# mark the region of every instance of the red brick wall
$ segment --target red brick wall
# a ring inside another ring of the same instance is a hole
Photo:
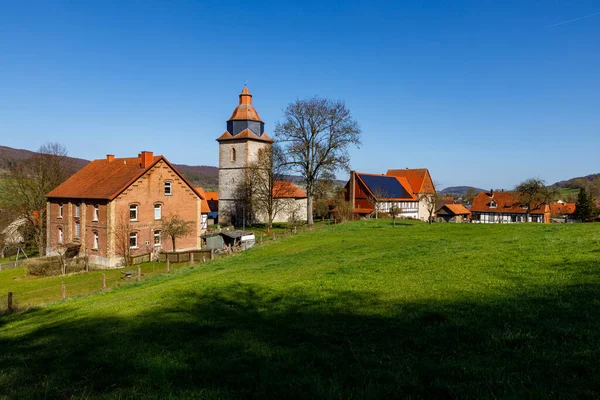
[[[131,251],[132,255],[148,253],[154,250],[154,230],[161,230],[162,220],[154,220],[154,204],[162,204],[162,219],[175,214],[187,221],[193,221],[192,234],[176,240],[176,246],[178,250],[197,248],[200,234],[198,229],[200,221],[199,204],[199,198],[167,164],[161,161],[156,165],[141,178],[132,185],[115,200],[116,225],[129,224],[130,232],[138,232],[138,248]],[[138,207],[138,221],[129,221],[129,206],[135,203]],[[163,238],[160,250],[172,251],[172,245],[170,240]],[[171,181],[171,195],[166,195],[164,189],[164,181]]]

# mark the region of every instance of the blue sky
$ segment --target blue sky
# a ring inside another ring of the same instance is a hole
[[[236,105],[245,80],[253,95],[255,105],[270,133],[288,102],[315,95],[344,100],[363,129],[363,146],[352,150],[352,168],[362,172],[383,173],[389,168],[428,167],[439,186],[470,185],[486,188],[511,188],[528,177],[539,177],[549,182],[600,172],[600,3],[596,1],[511,1],[309,2],[112,1],[0,1],[0,145],[34,150],[48,140],[66,144],[70,155],[89,159],[102,158],[108,153],[128,157],[146,149],[166,156],[171,162],[198,165],[218,165],[217,137],[225,131],[225,122]]]

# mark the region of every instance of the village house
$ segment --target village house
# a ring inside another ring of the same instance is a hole
[[[515,192],[496,192],[492,191],[479,193],[473,200],[471,208],[472,220],[473,223],[511,223],[526,222],[549,223],[551,216],[550,207],[545,204],[533,210],[529,210],[529,220],[527,216],[528,211],[526,207],[520,203],[518,199],[519,195]]]
[[[428,169],[424,168],[412,169],[406,168],[404,169],[394,169],[386,171],[386,175],[399,177],[407,180],[415,196],[419,199],[418,206],[418,213],[419,219],[426,221],[429,217],[429,211],[431,202],[431,196],[436,194],[436,189]],[[434,203],[431,207],[435,207]]]
[[[429,211],[426,196],[435,194],[435,189],[428,169],[406,169],[404,170],[390,170],[385,174],[370,174],[351,171],[349,180],[345,187],[345,199],[352,203],[354,213],[359,216],[374,215],[377,206],[377,212],[388,213],[395,208],[397,217],[420,219],[426,221],[429,217]]]
[[[550,207],[551,218],[556,222],[557,220],[562,220],[566,222],[575,220],[574,216],[576,209],[576,203],[572,203],[566,202],[562,200],[557,200],[559,201],[554,202],[549,205]],[[557,222],[563,222],[559,221]]]
[[[154,156],[152,152],[144,151],[134,158],[119,158],[109,155],[104,159],[94,160],[46,195],[47,201],[47,232],[48,254],[56,254],[61,247],[68,244],[79,245],[79,255],[89,255],[90,263],[107,267],[121,266],[124,257],[172,250],[171,240],[164,240],[161,233],[164,220],[176,215],[183,220],[192,222],[192,233],[176,240],[177,250],[200,249],[200,236],[206,228],[206,220],[202,216],[202,203],[205,199],[164,156]],[[205,215],[209,212],[206,205]]]
[[[346,200],[352,203],[354,213],[359,216],[375,215],[376,208],[378,213],[389,213],[395,206],[397,211],[397,217],[411,218],[415,219],[419,218],[419,199],[413,192],[411,186],[405,178],[383,175],[360,173],[351,170],[349,182],[345,185],[345,192]]]
[[[462,204],[452,203],[446,203],[436,211],[437,220],[447,222],[461,223],[470,221],[471,211]]]

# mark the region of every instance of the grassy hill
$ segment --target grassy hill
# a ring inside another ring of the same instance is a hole
[[[403,223],[394,228],[387,219],[332,226],[290,237],[214,263],[183,269],[97,295],[67,301],[0,319],[0,398],[194,398],[205,399],[266,398],[509,398],[596,398],[600,396],[600,262],[600,232],[595,224],[561,225],[468,225]]]

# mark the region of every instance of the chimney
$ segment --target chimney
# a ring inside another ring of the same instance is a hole
[[[355,171],[350,171],[349,189],[348,198],[348,199],[351,204],[353,209],[356,207],[355,202],[355,186],[356,184]]]
[[[494,195],[494,191],[492,188],[490,192],[490,196],[492,199]]]
[[[141,168],[145,169],[146,168],[152,163],[153,159],[153,152],[146,151],[142,151],[139,155]]]
[[[108,163],[111,163],[114,159],[114,155],[112,154],[107,154],[106,159]]]

